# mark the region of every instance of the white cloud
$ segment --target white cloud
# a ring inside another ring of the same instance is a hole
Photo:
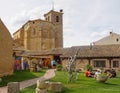
[[[12,30],[14,27],[14,31],[15,31],[19,28],[29,20],[39,19],[43,19],[43,14],[41,13],[45,11],[41,9],[43,8],[41,8],[42,6],[41,7],[37,7],[33,9],[28,11],[29,10],[24,10],[12,17],[11,18],[10,23],[11,21],[12,28],[11,26]],[[44,6],[43,7],[44,9]]]
[[[113,29],[113,32],[120,33],[120,14],[119,10],[120,6],[119,7],[120,1],[120,0],[29,0],[29,2],[25,0],[21,1],[17,0],[12,0],[7,6],[11,8],[5,8],[4,5],[0,4],[1,5],[1,9],[6,9],[1,13],[2,15],[2,17],[7,25],[11,32],[12,33],[14,32],[26,22],[31,19],[34,19],[43,18],[44,13],[45,13],[52,9],[52,1],[54,1],[54,9],[58,11],[61,9],[63,9],[64,15],[63,14],[64,21],[63,19],[64,41],[64,46],[70,46],[86,44],[90,44],[90,43],[99,39],[107,35],[108,35],[110,30]],[[4,3],[2,4],[6,4],[5,2],[9,1],[7,0],[6,0],[2,2]],[[16,4],[19,3],[18,5]]]

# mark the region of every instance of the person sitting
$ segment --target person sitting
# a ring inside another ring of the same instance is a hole
[[[109,78],[116,77],[116,73],[115,70],[111,69],[113,70],[105,70],[105,72]]]
[[[88,68],[85,72],[85,76],[88,77],[89,77],[89,72]]]
[[[88,77],[93,77],[95,75],[92,73],[93,72],[87,69],[85,72],[85,76]]]
[[[99,71],[98,69],[95,73],[94,78],[96,79],[101,73],[100,69]]]
[[[116,72],[113,68],[111,71],[112,75],[112,77],[116,77]]]

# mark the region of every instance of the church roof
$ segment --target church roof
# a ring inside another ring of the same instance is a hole
[[[22,26],[22,27],[17,30],[17,31],[13,33],[13,35],[20,31],[23,31],[20,29],[24,28],[24,26],[30,22],[38,22],[36,21],[42,22],[46,22],[52,24],[51,22],[44,20],[40,19],[36,19],[34,20],[29,20],[23,25]]]
[[[45,16],[51,13],[58,13],[63,14],[63,11],[62,13],[63,10],[60,10],[60,12],[52,10],[51,10],[47,13],[43,15]]]

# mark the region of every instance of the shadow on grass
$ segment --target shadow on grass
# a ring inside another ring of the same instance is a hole
[[[103,83],[107,85],[113,85],[111,86],[115,85],[113,86],[117,85],[116,86],[119,84],[107,83]]]

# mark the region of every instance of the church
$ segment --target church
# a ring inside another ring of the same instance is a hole
[[[14,48],[22,48],[26,50],[47,50],[55,48],[63,48],[63,10],[57,11],[52,10],[47,13],[45,14],[44,15],[45,20],[39,19],[34,20],[30,20],[27,22],[18,30],[13,34],[14,42]]]
[[[117,35],[113,33],[110,33],[110,36],[104,38],[96,42],[95,41],[93,45],[81,46],[76,46],[65,48],[63,48],[63,10],[57,11],[52,10],[45,14],[44,15],[45,20],[38,19],[34,20],[30,20],[23,25],[20,29],[13,34],[14,38],[14,51],[18,57],[16,60],[15,65],[17,66],[14,68],[24,68],[24,59],[26,59],[28,63],[29,67],[29,69],[33,69],[34,72],[34,65],[40,62],[44,63],[41,65],[44,67],[50,67],[51,65],[51,60],[54,59],[64,67],[66,67],[68,60],[71,56],[74,56],[74,53],[78,47],[80,50],[78,54],[75,63],[76,61],[76,69],[84,69],[84,67],[88,64],[89,64],[94,68],[92,69],[97,69],[101,67],[106,69],[110,69],[112,68],[118,70],[120,70],[120,43],[119,41],[120,35]],[[109,40],[110,44],[108,44],[108,40]],[[21,66],[21,63],[23,67],[19,67]],[[111,42],[111,39],[112,40],[114,41]],[[114,39],[113,37],[114,35]]]
[[[44,20],[40,19],[32,20],[30,20],[24,24],[21,28],[14,33],[13,32],[13,37],[14,41],[13,48],[14,54],[16,54],[17,55],[15,63],[15,69],[20,69],[24,67],[21,67],[21,64],[23,64],[23,60],[27,58],[28,64],[29,66],[33,67],[34,63],[37,63],[35,62],[31,62],[37,60],[37,62],[41,60],[43,61],[44,65],[44,67],[49,67],[47,66],[51,64],[51,60],[54,59],[60,60],[59,56],[57,55],[53,55],[49,56],[44,54],[46,53],[41,51],[47,51],[58,48],[63,48],[63,11],[62,9],[59,11],[50,10],[48,13],[44,14]],[[39,56],[38,57],[36,54],[40,54],[38,53],[43,53]],[[30,55],[33,54],[32,56]]]

